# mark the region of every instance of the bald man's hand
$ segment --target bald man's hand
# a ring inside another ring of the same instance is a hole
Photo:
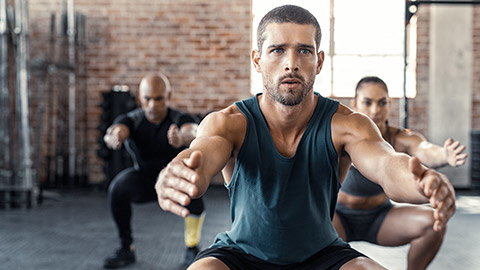
[[[174,160],[171,162],[161,171],[156,183],[155,188],[159,205],[163,210],[171,212],[182,217],[187,217],[189,212],[186,206],[190,204],[191,198],[195,198],[199,196],[199,190],[196,185],[199,180],[199,176],[196,170],[201,164],[203,157],[202,153],[199,151],[195,151],[190,153],[189,157],[184,159]]]
[[[184,146],[184,141],[182,133],[178,126],[175,124],[171,124],[167,132],[167,136],[169,144],[173,147],[176,148],[180,148],[178,147]]]
[[[114,150],[115,150],[119,149],[122,145],[124,140],[129,137],[129,131],[128,127],[122,124],[114,124],[108,128],[104,137],[104,141],[107,146],[108,147]]]
[[[439,173],[431,169],[427,169],[422,165],[417,157],[411,157],[409,161],[409,169],[413,174],[418,187],[421,193],[422,193],[428,198],[431,205],[434,209],[434,230],[439,231],[443,229],[450,218],[454,213],[456,208],[455,203],[455,192],[453,187],[445,175]]]

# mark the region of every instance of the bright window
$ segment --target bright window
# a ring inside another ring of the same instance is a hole
[[[259,22],[266,12],[277,6],[288,4],[294,4],[308,9],[318,20],[322,30],[322,38],[320,49],[324,51],[326,58],[321,73],[317,75],[314,90],[325,96],[336,97],[353,97],[355,85],[363,76],[377,76],[383,79],[387,84],[392,97],[403,97],[404,67],[403,53],[404,49],[404,14],[405,0],[386,1],[382,0],[359,1],[347,0],[332,0],[328,1],[308,0],[301,1],[253,0],[253,15],[252,48],[256,48],[256,30]],[[407,96],[415,97],[415,85],[409,82],[414,82],[414,61],[408,60],[411,64],[407,70]],[[260,74],[255,71],[252,64],[252,93],[261,92],[263,88]],[[414,48],[410,47],[410,51],[415,52]],[[413,32],[408,35],[414,37]],[[414,55],[409,57],[414,59]]]

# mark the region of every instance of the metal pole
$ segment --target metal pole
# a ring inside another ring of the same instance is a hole
[[[88,151],[87,140],[88,136],[87,129],[87,120],[86,109],[87,105],[86,84],[85,45],[85,14],[78,13],[76,19],[76,43],[77,47],[76,51],[77,59],[75,67],[76,75],[82,79],[77,82],[82,83],[77,91],[82,91],[78,99],[79,99],[78,104],[80,104],[79,109],[77,109],[78,124],[77,128],[78,132],[77,141],[78,139],[77,148],[77,176],[79,176],[79,183],[84,185],[88,182],[87,171],[87,159]]]
[[[56,132],[55,126],[53,124],[53,119],[55,116],[55,98],[54,91],[53,76],[48,76],[48,83],[46,91],[46,100],[49,104],[46,107],[47,122],[46,124],[48,132],[47,138],[46,163],[46,178],[45,182],[48,184],[53,184],[55,176],[55,153],[54,140]],[[51,13],[50,20],[50,33],[48,61],[52,63],[55,61],[54,55],[55,48],[56,22],[57,16],[56,18],[55,13]],[[56,72],[56,69],[54,65],[49,65],[47,74]]]
[[[52,96],[56,95],[55,102],[55,116],[56,120],[53,124],[55,125],[55,143],[54,147],[55,153],[55,160],[54,164],[55,170],[55,184],[63,185],[65,174],[65,167],[64,165],[66,156],[65,149],[65,134],[67,133],[65,127],[65,115],[64,110],[66,110],[65,101],[65,91],[63,91],[63,73],[57,73],[57,76],[54,76],[52,91],[53,95]],[[55,44],[55,53],[54,62],[56,62],[64,59],[64,30],[64,23],[66,11],[66,4],[64,0],[62,4],[61,13],[57,15],[58,21],[57,19],[58,27],[57,27],[59,38]]]
[[[23,182],[19,187],[23,188],[26,191],[33,189],[33,182],[32,167],[30,135],[29,110],[29,104],[28,100],[29,96],[28,90],[29,84],[29,44],[28,15],[28,5],[27,0],[15,0],[15,19],[16,21],[15,32],[18,36],[17,51],[16,63],[17,71],[17,98],[18,102],[17,113],[20,121],[20,136],[21,158],[22,162],[21,167],[21,172],[23,172]]]
[[[2,184],[10,183],[12,173],[11,168],[10,145],[10,131],[9,127],[10,119],[10,104],[9,99],[8,76],[8,42],[7,19],[7,6],[6,0],[0,0],[0,152],[2,155],[0,158],[0,188]]]
[[[69,146],[69,183],[73,183],[75,176],[75,162],[76,154],[75,137],[76,133],[75,128],[76,110],[75,105],[76,95],[76,90],[75,83],[76,85],[75,70],[75,21],[74,4],[74,0],[68,0],[67,11],[67,25],[68,47],[68,58],[70,67],[73,67],[73,69],[69,71],[68,82],[69,80],[69,119],[68,124]]]
[[[469,4],[480,4],[480,1],[476,0],[466,1],[459,1],[453,0],[455,1],[439,0],[423,0],[425,1],[420,0],[416,1],[417,0],[407,0],[407,2],[410,2],[412,6],[413,5],[428,4]]]

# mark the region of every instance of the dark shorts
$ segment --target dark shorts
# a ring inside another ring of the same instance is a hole
[[[387,214],[393,206],[389,200],[386,200],[383,204],[371,209],[351,209],[342,204],[337,203],[336,212],[341,221],[346,233],[346,239],[344,240],[348,242],[353,241],[366,241],[377,245],[377,234]]]
[[[220,260],[228,266],[232,270],[316,270],[337,270],[345,263],[357,257],[367,257],[349,246],[330,246],[318,252],[303,262],[286,265],[278,265],[261,260],[254,256],[245,253],[238,249],[230,247],[223,247],[209,248],[200,252],[195,259],[195,261],[207,257],[214,257]]]

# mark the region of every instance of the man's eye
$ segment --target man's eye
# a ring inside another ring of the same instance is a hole
[[[277,49],[273,49],[272,52],[278,54],[283,52],[283,49],[279,48],[275,48]]]
[[[306,49],[301,49],[298,51],[302,54],[309,54],[312,52],[310,50]]]
[[[366,101],[362,103],[364,104],[364,105],[368,107],[371,106],[371,102],[367,101]]]

